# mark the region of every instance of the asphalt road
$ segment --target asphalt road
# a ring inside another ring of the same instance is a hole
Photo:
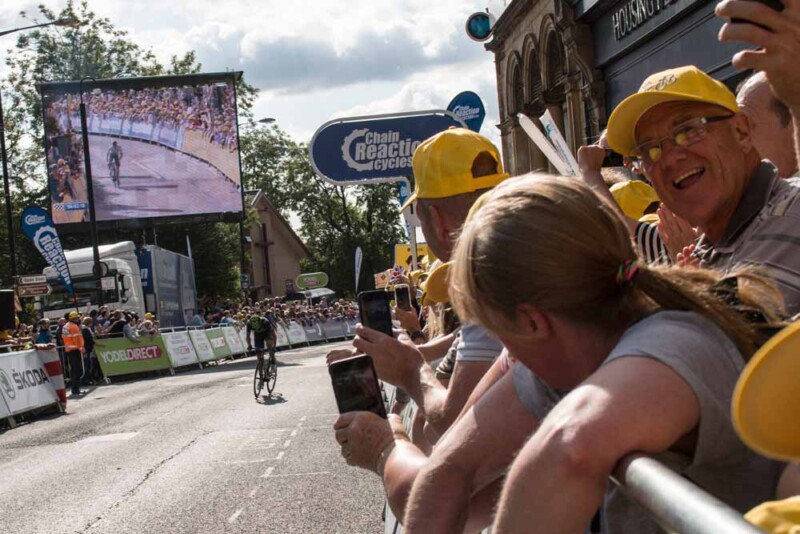
[[[67,414],[42,417],[0,435],[0,532],[93,533],[189,532],[382,533],[383,493],[377,476],[346,465],[339,455],[331,427],[337,412],[323,355],[332,345],[278,353],[280,365],[276,389],[271,398],[256,402],[252,392],[254,357],[168,376],[96,387],[79,400],[69,400]]]

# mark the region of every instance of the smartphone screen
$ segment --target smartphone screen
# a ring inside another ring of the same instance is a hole
[[[383,398],[371,358],[365,355],[333,362],[329,367],[334,393],[340,413],[356,411],[369,411],[387,419]]]
[[[360,313],[361,323],[365,326],[381,332],[389,336],[393,336],[391,313],[388,296],[386,292],[382,290],[359,292],[358,299]]]
[[[401,309],[406,311],[410,311],[412,306],[409,286],[406,284],[399,284],[395,286],[395,300],[397,307]]]
[[[761,3],[774,10],[779,12],[783,11],[785,6],[781,0],[751,0]],[[758,24],[747,19],[736,18],[732,18],[730,22],[737,23],[749,23],[768,30],[771,31],[770,29],[760,24]]]

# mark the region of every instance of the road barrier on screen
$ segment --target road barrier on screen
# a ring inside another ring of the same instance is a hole
[[[207,362],[214,361],[216,358],[212,347],[204,330],[189,330],[188,334],[192,343],[199,361],[202,362]]]
[[[205,330],[206,335],[214,353],[215,359],[227,358],[233,356],[224,334],[223,329],[218,327],[216,328],[212,328]]]
[[[13,416],[36,409],[51,406],[64,406],[66,399],[62,403],[57,392],[57,386],[46,366],[44,361],[38,350],[34,349],[4,354],[0,354],[0,403],[0,418],[8,418],[13,427]],[[63,389],[63,378],[60,383]]]
[[[242,342],[236,330],[233,326],[227,326],[222,328],[223,334],[225,338],[232,355],[240,355],[246,353],[246,346]]]

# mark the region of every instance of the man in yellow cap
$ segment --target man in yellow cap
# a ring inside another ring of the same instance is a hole
[[[502,345],[480,326],[464,324],[454,342],[454,335],[442,336],[418,347],[409,340],[397,340],[364,327],[356,328],[357,336],[353,343],[357,350],[371,355],[380,378],[406,390],[417,405],[427,424],[426,436],[436,437],[443,434],[456,419],[476,385],[501,353]],[[509,177],[503,171],[498,150],[487,138],[464,128],[451,128],[424,141],[413,154],[415,190],[402,209],[415,202],[423,233],[430,249],[441,261],[448,262],[457,236],[473,205],[481,195]],[[370,456],[386,458],[396,443],[391,439],[377,447],[375,441],[362,433],[367,428],[371,434],[391,436],[391,430],[386,422],[365,413],[349,413],[339,418],[335,424],[336,434],[346,458]],[[447,388],[438,381],[432,367],[426,362],[444,356],[450,348],[455,348],[456,363]],[[386,488],[402,488],[394,473]],[[398,478],[413,477],[413,470],[408,470]],[[360,466],[375,470],[375,463]],[[329,361],[341,355],[331,353]],[[388,498],[393,499],[393,492],[389,489]]]
[[[702,234],[697,243],[689,249],[702,266],[730,271],[747,264],[763,265],[771,273],[782,292],[791,313],[800,312],[800,226],[796,222],[800,216],[800,184],[779,179],[776,169],[769,161],[763,161],[754,146],[749,121],[740,111],[734,95],[726,86],[692,65],[658,72],[647,78],[637,93],[620,103],[609,118],[607,137],[609,147],[621,154],[639,158],[645,173],[662,202],[674,213],[699,229]]]

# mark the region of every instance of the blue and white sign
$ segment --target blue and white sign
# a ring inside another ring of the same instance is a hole
[[[22,228],[24,232],[31,240],[37,249],[48,263],[58,274],[69,293],[74,295],[73,287],[69,269],[61,243],[52,220],[48,212],[39,207],[26,207],[22,214]]]
[[[465,91],[455,96],[446,109],[454,114],[465,123],[469,129],[475,132],[479,132],[485,117],[485,108],[483,102],[477,94],[471,91]]]
[[[397,181],[412,175],[412,157],[415,149],[426,139],[451,127],[466,127],[465,123],[452,113],[441,110],[426,111],[339,119],[328,122],[319,128],[312,139],[309,149],[312,166],[319,176],[336,185],[353,185]]]

